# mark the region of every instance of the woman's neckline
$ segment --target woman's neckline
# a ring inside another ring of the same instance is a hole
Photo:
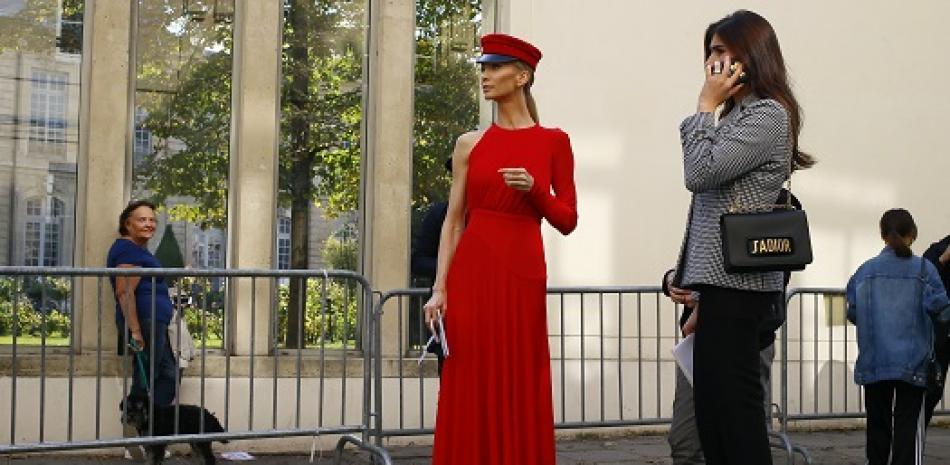
[[[119,239],[125,240],[137,246],[142,248],[146,248],[146,244],[139,244],[134,240],[131,238],[127,236],[120,236]]]
[[[510,133],[529,130],[538,128],[541,126],[537,123],[532,124],[534,125],[524,127],[514,128],[506,128],[501,126],[495,122],[491,122],[493,127],[504,132],[512,132]]]

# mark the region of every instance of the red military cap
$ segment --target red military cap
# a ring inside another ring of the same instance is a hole
[[[509,35],[497,33],[483,35],[480,40],[482,50],[482,54],[476,61],[479,63],[505,63],[517,60],[521,61],[528,65],[532,70],[536,69],[537,63],[541,59],[542,55],[541,51],[531,44],[523,40]]]

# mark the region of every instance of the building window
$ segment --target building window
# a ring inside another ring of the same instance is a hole
[[[80,54],[82,50],[83,22],[84,2],[76,0],[66,0],[61,2],[61,16],[59,26],[59,33],[56,40],[59,51],[66,54]]]
[[[62,200],[50,197],[47,205],[40,199],[35,198],[27,200],[26,207],[26,215],[24,241],[24,266],[60,266],[60,257],[63,222],[65,214],[65,204]]]
[[[222,245],[219,240],[209,244],[208,251],[208,268],[218,269],[223,267],[223,262]]]
[[[192,254],[192,263],[196,268],[205,269],[216,269],[224,267],[224,260],[223,231],[218,229],[210,229],[197,232]]]
[[[278,219],[277,244],[277,261],[278,269],[284,270],[290,268],[290,262],[291,242],[290,238],[291,230],[291,219],[287,216],[280,216]],[[281,213],[289,216],[289,211],[282,210]]]
[[[67,77],[66,73],[58,73],[39,70],[34,70],[32,74],[30,140],[46,143],[65,143],[66,121]]]
[[[25,247],[24,266],[39,266],[40,246],[40,223],[38,222],[30,221],[25,224]]]
[[[152,152],[152,137],[151,130],[144,124],[149,114],[144,110],[138,107],[135,111],[134,143],[133,148],[134,164],[136,168],[140,167],[141,162]]]
[[[59,225],[54,223],[47,223],[45,226],[45,232],[44,236],[45,242],[43,249],[43,262],[44,266],[58,266],[60,231]]]

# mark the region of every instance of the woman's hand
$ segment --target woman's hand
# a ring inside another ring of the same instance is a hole
[[[436,321],[439,316],[444,316],[446,307],[445,291],[433,289],[432,295],[428,301],[423,307],[424,313],[425,323],[427,327],[432,327],[434,321]]]
[[[145,346],[145,342],[142,334],[141,329],[135,329],[130,331],[132,339],[136,343],[137,347],[137,351],[144,350]]]
[[[693,310],[687,320],[684,324],[682,328],[682,332],[684,337],[695,332],[697,327],[699,307],[698,303],[697,305],[693,307]]]
[[[938,261],[945,267],[947,267],[950,262],[950,246],[948,246],[946,250],[939,256]]]
[[[526,169],[521,167],[515,168],[502,168],[497,171],[502,174],[504,181],[507,186],[519,191],[526,192],[530,191],[534,184],[534,179]]]
[[[714,61],[706,64],[705,73],[706,78],[698,99],[698,112],[714,112],[719,105],[739,92],[744,88],[744,84],[739,84],[738,81],[743,72],[743,63],[736,63],[736,68],[732,73],[728,72],[732,62],[731,57],[725,57],[725,62]]]
[[[695,296],[692,290],[679,288],[671,285],[669,286],[670,298],[676,303],[692,307],[695,307],[698,302],[695,298]]]

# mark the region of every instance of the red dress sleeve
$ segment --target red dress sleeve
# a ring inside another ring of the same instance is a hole
[[[529,194],[531,201],[541,214],[554,227],[564,235],[571,233],[576,227],[578,217],[577,210],[576,190],[574,179],[574,158],[569,138],[566,133],[558,131],[558,137],[556,142],[552,159],[550,186],[542,182],[535,182]]]

